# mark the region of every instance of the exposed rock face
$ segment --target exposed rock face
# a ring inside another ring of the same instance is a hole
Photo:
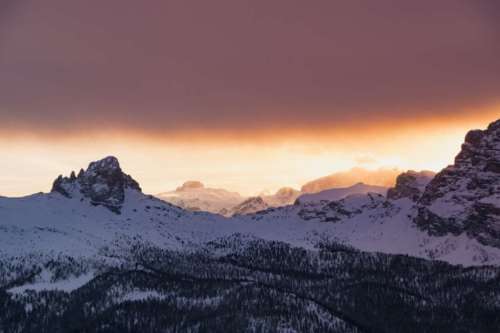
[[[477,130],[471,131],[467,134],[460,153],[456,156],[454,165],[449,166],[439,173],[435,177],[429,184],[418,203],[418,214],[415,221],[420,227],[432,234],[441,235],[448,233],[459,234],[464,232],[486,245],[500,247],[500,120],[496,120],[485,131]]]
[[[108,157],[90,164],[85,172],[82,168],[77,177],[73,171],[69,177],[59,176],[54,182],[51,192],[57,192],[69,198],[73,197],[79,193],[90,200],[93,205],[101,205],[106,207],[116,213],[120,213],[121,207],[125,198],[125,190],[130,189],[142,192],[139,184],[130,176],[122,172],[118,160],[114,157]]]
[[[389,189],[387,193],[387,198],[391,200],[395,200],[403,198],[408,198],[415,202],[421,197],[426,187],[436,174],[431,171],[422,171],[418,172],[416,171],[410,170],[401,174],[397,178],[395,187]]]
[[[295,203],[296,204],[311,202],[332,201],[337,201],[347,197],[351,195],[358,194],[376,193],[381,195],[385,197],[387,191],[386,187],[363,184],[364,183],[359,183],[352,186],[344,188],[334,188],[316,193],[312,194],[304,194],[298,197]]]

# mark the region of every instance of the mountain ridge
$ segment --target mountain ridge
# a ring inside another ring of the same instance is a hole
[[[239,213],[235,217],[229,218],[216,214],[189,211],[142,193],[139,184],[122,171],[116,158],[108,157],[90,164],[87,170],[79,172],[78,176],[73,173],[68,177],[57,177],[52,193],[36,195],[21,199],[0,198],[0,227],[4,232],[4,243],[7,254],[16,252],[26,242],[33,244],[28,248],[57,250],[57,243],[67,244],[67,238],[76,240],[93,255],[102,247],[117,240],[137,238],[163,246],[178,248],[191,244],[190,246],[219,237],[240,233],[278,240],[305,247],[313,246],[322,237],[332,237],[343,243],[368,251],[405,254],[467,265],[494,264],[500,262],[500,250],[496,243],[485,242],[476,234],[469,232],[453,232],[436,234],[421,224],[421,209],[424,196],[435,187],[437,176],[426,186],[422,196],[415,202],[414,185],[421,190],[424,183],[401,181],[393,189],[404,194],[411,188],[410,194],[392,197],[372,193],[347,195],[335,200],[314,200],[276,208],[264,205]],[[414,172],[403,173],[400,179],[414,179]],[[52,240],[46,244],[44,236]],[[469,135],[465,145],[471,140]],[[99,229],[105,227],[106,231]]]
[[[436,175],[426,188],[419,201],[418,212],[415,222],[422,228],[435,235],[443,235],[449,233],[456,234],[465,233],[477,239],[484,244],[500,247],[500,119],[489,125],[486,130],[473,130],[468,132],[453,165],[448,166]]]
[[[360,194],[375,193],[385,195],[389,189],[386,187],[369,185],[362,183],[358,183],[348,187],[327,189],[316,193],[307,193],[303,194],[296,199],[296,203],[304,203],[314,201],[337,201],[354,194]]]

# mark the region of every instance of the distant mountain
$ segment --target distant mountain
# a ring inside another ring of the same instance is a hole
[[[307,193],[314,193],[333,188],[343,188],[351,186],[358,183],[362,183],[367,184],[385,187],[390,187],[394,186],[397,176],[402,172],[397,169],[390,169],[368,170],[357,167],[347,171],[338,172],[309,182],[303,185],[300,192]]]
[[[269,207],[276,207],[283,206],[291,204],[300,196],[301,192],[297,190],[290,187],[283,187],[278,190],[275,194],[262,196],[263,199]]]
[[[234,214],[247,214],[256,212],[258,210],[265,209],[269,207],[277,207],[292,204],[301,192],[292,188],[286,187],[279,189],[275,194],[256,196],[258,197],[245,197],[236,192],[231,192],[224,189],[208,188],[202,183],[198,181],[188,181],[174,191],[160,193],[155,196],[189,211],[204,211],[219,214],[226,216],[231,216]]]
[[[248,214],[271,207],[279,207],[293,204],[299,197],[308,198],[310,194],[326,191],[331,191],[309,198],[318,198],[322,196],[330,196],[330,200],[338,200],[350,194],[374,192],[386,194],[388,187],[394,184],[399,173],[396,169],[383,169],[372,171],[359,168],[354,168],[345,172],[341,172],[309,182],[303,186],[301,191],[288,187],[280,188],[275,194],[263,194],[253,197],[245,197],[236,192],[228,191],[224,189],[208,188],[198,181],[188,181],[174,191],[158,193],[156,197],[188,210],[193,211],[203,211],[220,214],[228,217],[234,214]],[[373,181],[367,185],[361,182],[353,182],[359,179],[363,179]],[[387,186],[376,184],[389,184]]]
[[[243,202],[246,198],[235,192],[231,192],[224,189],[212,188],[205,187],[200,181],[187,181],[182,186],[178,187],[175,191],[159,193],[156,197],[188,210],[195,211],[205,211],[213,213],[223,213],[223,214],[235,206]]]
[[[326,201],[337,201],[342,199],[353,194],[359,194],[376,193],[385,196],[387,192],[388,188],[379,186],[368,185],[361,183],[359,183],[352,186],[344,188],[335,188],[326,190],[316,193],[308,193],[300,195],[297,199],[296,203],[304,203]]]
[[[262,197],[250,197],[243,202],[237,205],[227,212],[227,216],[245,215],[253,213],[267,209],[270,206],[266,202]]]

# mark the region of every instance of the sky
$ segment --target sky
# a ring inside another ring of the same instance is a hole
[[[0,195],[19,195],[49,190],[53,179],[105,156],[116,155],[125,170],[137,179],[147,193],[169,191],[188,179],[198,179],[211,186],[224,187],[247,194],[289,186],[300,187],[305,181],[356,166],[374,169],[384,167],[438,170],[452,162],[468,129],[485,127],[500,116],[500,4],[495,0],[387,0],[371,1],[227,0],[199,1],[142,0],[1,0],[0,11]]]

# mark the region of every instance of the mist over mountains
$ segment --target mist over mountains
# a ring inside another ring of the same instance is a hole
[[[370,185],[389,187],[394,186],[396,178],[402,171],[397,169],[386,169],[382,168],[377,170],[368,170],[360,167],[356,167],[347,171],[337,172],[327,176],[308,182],[301,187],[301,191],[305,193],[314,193],[333,188],[348,187],[358,183],[364,183]]]
[[[203,183],[196,181],[187,181],[173,191],[158,193],[157,197],[186,209],[196,211],[205,211],[230,216],[236,214],[251,213],[271,207],[278,207],[293,204],[301,195],[316,193],[335,188],[344,188],[335,195],[330,200],[339,199],[351,194],[374,192],[386,194],[388,188],[396,184],[396,178],[402,172],[396,169],[388,169],[368,170],[360,167],[356,167],[344,172],[339,172],[307,182],[298,190],[291,187],[282,187],[273,194],[263,193],[253,197],[247,197],[240,194],[223,189],[205,187]],[[429,170],[428,175],[434,175]]]

